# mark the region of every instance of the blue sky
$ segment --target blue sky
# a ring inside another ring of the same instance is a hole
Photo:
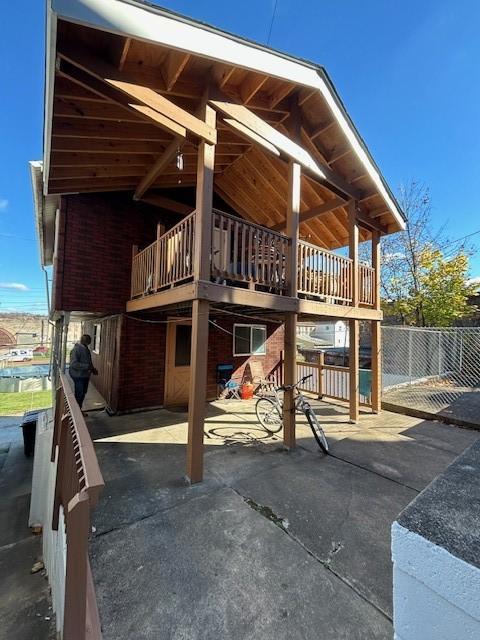
[[[480,230],[478,191],[480,175],[480,3],[476,0],[403,0],[399,2],[344,0],[278,0],[270,43],[273,47],[324,65],[386,178],[395,192],[401,182],[414,178],[426,183],[431,189],[434,225],[443,225],[452,240]],[[2,165],[0,173],[0,309],[45,310],[44,278],[39,266],[27,160],[42,158],[42,134],[44,39],[44,9],[42,0],[6,3],[3,9],[4,28],[0,45],[0,70],[4,97],[0,102],[0,132]],[[275,0],[245,0],[241,3],[215,0],[171,0],[163,6],[266,44]],[[480,276],[480,258],[478,254],[471,261],[471,276]],[[480,234],[472,238],[480,248]]]

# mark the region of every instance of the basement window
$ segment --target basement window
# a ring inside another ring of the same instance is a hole
[[[101,353],[100,352],[100,346],[101,328],[101,324],[94,324],[93,327],[92,348],[93,352],[97,354]]]
[[[266,341],[267,337],[266,326],[262,325],[257,325],[235,324],[234,326],[233,351],[235,356],[264,355],[266,352]]]

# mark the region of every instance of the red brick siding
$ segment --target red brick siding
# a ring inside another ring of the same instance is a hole
[[[53,291],[53,306],[55,310],[113,313],[125,311],[125,302],[130,298],[130,285],[132,245],[146,246],[156,238],[156,223],[161,221],[161,214],[158,209],[133,201],[123,194],[86,194],[65,196],[61,199],[57,253],[55,264]],[[172,224],[173,220],[169,218],[168,223]]]
[[[153,324],[139,321],[129,318],[124,318],[121,343],[121,355],[119,377],[119,394],[118,410],[123,411],[163,405],[164,397],[166,332],[166,324]]]
[[[162,323],[156,324],[140,321],[124,316],[122,320],[118,366],[117,389],[111,389],[112,381],[111,371],[103,362],[105,344],[100,346],[100,355],[93,354],[93,361],[99,372],[98,378],[94,378],[93,382],[106,398],[110,398],[110,408],[114,411],[122,412],[137,409],[164,405],[166,342],[167,325]],[[262,356],[240,357],[233,357],[233,327],[235,319],[215,319],[215,321],[224,331],[210,325],[209,336],[207,386],[207,398],[214,399],[217,393],[217,377],[216,368],[218,364],[233,364],[235,379],[241,380],[248,363],[254,359],[262,362],[265,375],[271,373],[279,365],[284,344],[283,340],[284,334],[282,325],[264,323],[267,327],[266,354]],[[93,333],[92,324],[85,324],[85,331]],[[247,320],[238,319],[240,323],[248,324]],[[104,324],[113,323],[115,320],[105,320]],[[107,334],[102,327],[102,336]]]
[[[271,324],[255,321],[251,324],[266,324],[267,330],[266,355],[242,356],[233,357],[233,328],[235,323],[250,324],[247,320],[240,318],[236,320],[232,318],[228,320],[221,319],[215,320],[216,324],[224,329],[223,331],[212,326],[211,325],[209,335],[208,369],[207,384],[207,397],[214,398],[217,392],[216,368],[218,364],[232,364],[234,368],[233,377],[237,380],[242,380],[245,373],[245,378],[249,378],[249,369],[245,372],[248,363],[254,360],[262,362],[265,375],[270,374],[279,364],[284,346],[284,334],[283,325]]]

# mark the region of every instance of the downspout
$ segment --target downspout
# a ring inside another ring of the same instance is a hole
[[[64,312],[63,327],[63,341],[61,359],[61,371],[65,374],[66,366],[66,362],[67,342],[69,325],[70,317],[70,312]]]

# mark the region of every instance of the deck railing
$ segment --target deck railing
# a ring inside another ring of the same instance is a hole
[[[258,287],[262,290],[278,294],[285,294],[287,288],[286,265],[290,242],[288,238],[280,233],[244,220],[230,214],[214,209],[212,215],[211,277],[218,283],[231,284],[242,283],[252,289]],[[154,242],[134,255],[132,262],[131,297],[145,296],[186,281],[193,277],[193,268],[195,212],[192,212]],[[297,290],[300,295],[326,302],[348,305],[352,303],[352,260],[301,240],[298,245],[298,271]],[[373,306],[375,302],[375,270],[368,265],[359,264],[359,302],[364,305]]]
[[[156,267],[157,240],[133,256],[132,263],[131,298],[138,296],[154,292],[154,286]]]
[[[90,512],[95,506],[104,484],[90,435],[67,378],[61,372],[60,377],[60,385],[56,393],[56,398],[52,455],[52,463],[57,456],[57,464],[52,529],[58,530],[60,518],[60,508],[63,509],[66,534],[66,560],[63,637],[69,640],[101,640],[101,632],[97,606],[88,555],[88,543],[90,532]]]
[[[247,283],[253,288],[257,285],[268,288],[271,293],[282,293],[286,290],[285,267],[289,245],[289,241],[284,235],[266,228],[246,221],[226,213],[214,210],[213,214],[212,235],[212,276],[220,281],[233,281]]]
[[[349,303],[352,299],[351,292],[351,281],[352,261],[348,258],[343,257],[301,240],[298,247],[298,261],[299,267],[297,289],[299,293],[314,297],[320,298],[325,301]]]
[[[359,266],[359,302],[372,307],[375,303],[375,269],[368,265],[360,263]]]
[[[132,298],[153,293],[163,288],[177,284],[192,277],[193,268],[195,212],[192,212],[155,241],[133,256],[132,265],[131,294]]]
[[[297,380],[312,373],[312,377],[307,380],[301,388],[301,390],[315,395],[319,398],[325,397],[343,401],[349,401],[350,394],[349,389],[350,372],[348,367],[331,365],[324,364],[322,354],[319,354],[319,361],[312,363],[297,361]],[[371,407],[371,392],[360,383],[359,397],[360,405],[364,406]],[[360,370],[360,376],[366,375],[367,370]]]

